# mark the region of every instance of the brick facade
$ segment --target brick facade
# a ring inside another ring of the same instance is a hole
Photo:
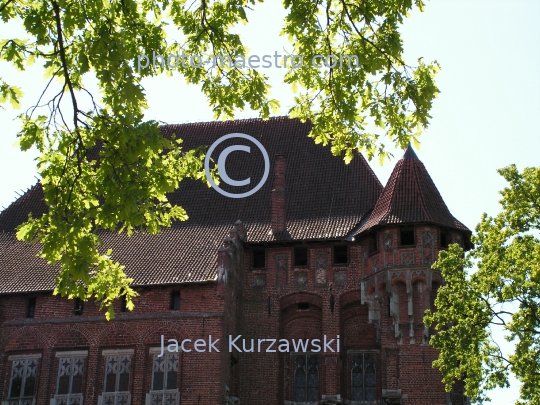
[[[273,157],[273,179],[251,198],[238,201],[221,197],[200,182],[183,182],[182,190],[170,196],[170,201],[187,209],[191,219],[153,237],[139,232],[131,238],[111,233],[100,235],[126,269],[138,294],[133,312],[122,311],[122,302],[115,303],[116,319],[107,323],[96,302],[87,302],[76,310],[74,301],[51,295],[56,269],[36,258],[37,249],[16,241],[13,230],[31,211],[35,217],[45,211],[41,189],[36,186],[0,214],[0,404],[5,405],[179,405],[277,405],[313,404],[385,405],[467,405],[457,386],[452,393],[445,393],[440,373],[431,367],[438,354],[429,344],[431,331],[422,322],[424,311],[434,306],[437,288],[444,283],[439,272],[430,268],[440,250],[452,242],[470,248],[470,231],[451,215],[427,172],[410,147],[397,165],[384,189],[360,154],[348,165],[308,140],[309,124],[282,118],[179,125],[162,128],[165,137],[174,132],[185,141],[186,149],[210,143],[225,133],[255,133]],[[244,178],[245,171],[261,165],[233,161],[226,167],[232,178]],[[180,351],[160,357],[162,339],[166,346],[179,343]],[[229,351],[229,336],[238,337],[236,349]],[[216,352],[207,343],[218,340]]]
[[[342,243],[284,243],[265,246],[265,267],[253,269],[253,251],[261,248],[243,242],[234,228],[217,253],[220,281],[202,284],[140,288],[134,312],[122,312],[118,302],[116,319],[106,323],[96,303],[85,303],[82,315],[74,315],[73,302],[47,293],[0,295],[0,398],[7,399],[11,369],[10,355],[40,353],[36,405],[48,405],[56,392],[58,369],[57,351],[87,350],[84,378],[84,404],[96,404],[104,383],[104,349],[133,349],[132,370],[130,377],[131,405],[142,405],[151,387],[152,359],[149,349],[161,345],[161,334],[167,339],[221,339],[217,346],[221,353],[180,352],[179,359],[178,384],[182,405],[224,404],[227,397],[237,397],[246,405],[294,404],[294,353],[266,353],[264,342],[260,353],[228,353],[228,335],[242,335],[248,349],[253,338],[257,352],[257,339],[319,339],[340,337],[340,352],[318,352],[318,394],[321,401],[325,398],[341,400],[327,403],[374,404],[390,403],[447,405],[451,396],[452,404],[463,404],[458,395],[450,396],[444,392],[440,374],[430,366],[437,354],[427,343],[429,332],[422,322],[423,311],[433,305],[434,291],[442,282],[440,274],[429,266],[439,250],[439,228],[431,226],[416,226],[414,246],[398,246],[400,227],[391,227],[376,232],[377,249],[370,253],[372,237],[368,237],[347,244],[347,263],[334,264],[334,248]],[[351,402],[351,360],[355,353],[374,353],[376,360],[376,401]],[[308,265],[295,266],[295,247],[308,248]],[[180,309],[170,310],[170,300],[172,291],[180,291]],[[26,318],[28,300],[37,298],[34,318]],[[432,237],[428,245],[425,235]]]

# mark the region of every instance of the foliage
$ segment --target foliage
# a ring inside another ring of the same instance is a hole
[[[204,61],[217,56],[228,56],[233,60],[246,57],[246,49],[234,29],[240,23],[247,23],[246,11],[256,7],[257,0],[38,0],[4,0],[0,5],[0,17],[4,23],[22,23],[28,38],[8,38],[0,41],[0,59],[22,70],[35,61],[42,62],[48,76],[41,98],[20,116],[22,124],[17,138],[23,151],[35,147],[39,151],[38,168],[49,212],[40,218],[33,218],[17,231],[20,239],[42,243],[41,255],[50,263],[62,263],[55,293],[84,299],[95,298],[108,310],[107,317],[113,317],[112,302],[120,294],[125,294],[129,309],[136,294],[131,287],[122,267],[100,248],[99,230],[126,232],[142,229],[155,233],[175,220],[186,220],[184,209],[169,204],[167,197],[186,176],[204,180],[201,161],[205,150],[184,151],[179,140],[162,138],[157,122],[145,121],[143,116],[147,103],[142,80],[163,72],[180,74],[189,83],[200,86],[217,118],[232,118],[236,109],[250,108],[266,119],[280,104],[270,97],[267,78],[255,69],[242,69],[235,64],[197,67],[180,63],[173,69],[165,64],[140,69],[136,64],[140,55],[200,55]],[[289,115],[314,122],[311,135],[316,142],[331,145],[333,153],[350,161],[354,149],[365,151],[370,159],[377,154],[383,158],[388,155],[379,136],[366,130],[370,122],[376,125],[388,139],[402,147],[416,138],[421,128],[427,126],[432,102],[438,91],[433,80],[438,68],[437,62],[410,67],[402,59],[402,42],[398,27],[414,5],[423,9],[422,0],[394,0],[355,2],[340,0],[284,0],[284,6],[288,11],[283,32],[292,42],[292,51],[310,61],[314,55],[358,55],[358,67],[316,68],[305,62],[300,69],[289,67],[286,80],[296,90],[302,88]],[[22,91],[0,79],[0,101],[20,105]],[[183,36],[184,43],[166,41],[166,24],[173,24]],[[100,94],[92,94],[87,85],[97,80]]]
[[[521,174],[514,165],[498,170],[510,185],[502,191],[502,212],[493,218],[484,214],[472,240],[476,247],[464,255],[460,247],[454,244],[446,251],[441,251],[438,260],[433,266],[440,269],[447,283],[439,289],[436,301],[437,313],[428,312],[424,320],[429,324],[434,324],[439,331],[430,339],[434,347],[440,350],[440,356],[433,364],[442,371],[447,390],[451,389],[452,383],[463,378],[467,394],[474,400],[481,402],[486,398],[486,391],[497,386],[508,386],[508,373],[513,373],[522,383],[520,404],[540,404],[540,280],[540,242],[538,238],[540,227],[540,168],[526,168]],[[491,325],[500,325],[506,333],[506,339],[515,344],[515,352],[506,355],[492,336]],[[478,271],[473,272],[469,270],[475,263]]]

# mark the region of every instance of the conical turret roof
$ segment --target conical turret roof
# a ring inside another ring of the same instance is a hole
[[[378,226],[421,223],[429,223],[470,233],[469,229],[451,214],[425,167],[409,144],[402,159],[398,161],[368,220],[360,229],[358,234]]]

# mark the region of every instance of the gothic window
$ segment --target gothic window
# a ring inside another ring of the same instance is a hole
[[[9,360],[12,360],[12,372],[11,370],[8,398],[5,405],[33,405],[37,379],[37,371],[41,355],[37,354],[35,355],[9,356]]]
[[[105,377],[103,393],[98,404],[101,405],[130,405],[131,396],[129,388],[131,368],[131,357],[133,350],[108,350],[104,351],[105,361]]]
[[[313,354],[302,354],[294,355],[294,402],[300,403],[307,402],[315,402],[319,400],[318,387],[318,356]]]
[[[153,355],[151,391],[147,396],[146,405],[177,405],[179,402],[178,378],[179,366],[179,357],[178,353],[164,353],[160,358],[157,353]],[[159,348],[155,349],[151,349],[151,353],[160,352]]]
[[[80,352],[75,352],[57,353],[57,357],[59,357],[59,366],[57,388],[55,398],[55,405],[83,405],[83,382],[85,358],[87,354],[87,351],[82,351]]]
[[[351,401],[376,401],[376,355],[373,353],[358,353],[351,356]]]

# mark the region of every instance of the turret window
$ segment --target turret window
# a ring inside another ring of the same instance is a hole
[[[443,248],[448,248],[448,237],[446,232],[441,231],[440,236],[440,247]]]
[[[400,245],[403,246],[414,246],[415,244],[415,237],[414,228],[401,228],[400,231]]]

